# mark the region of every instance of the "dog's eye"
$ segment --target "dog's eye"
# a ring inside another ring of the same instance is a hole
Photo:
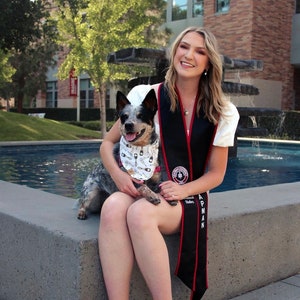
[[[124,123],[128,118],[128,114],[121,114],[120,117],[122,123]]]
[[[139,119],[142,119],[143,115],[142,113],[137,113],[136,117]]]

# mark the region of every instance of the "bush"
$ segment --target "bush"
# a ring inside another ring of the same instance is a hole
[[[96,131],[101,131],[101,126],[100,121],[86,121],[88,122],[84,122],[83,126],[84,128]]]
[[[257,117],[257,122],[259,127],[266,128],[268,129],[269,134],[275,138],[292,139],[296,140],[300,138],[300,111],[287,111],[282,113],[282,115],[276,116],[261,116]]]
[[[290,138],[295,139],[300,139],[300,112],[298,111],[287,111],[288,112],[285,112],[284,124],[283,122],[284,131]]]
[[[65,123],[81,127],[83,127],[83,128],[95,131],[101,131],[101,125],[100,121],[79,121],[81,122],[75,121],[66,121]],[[115,122],[116,121],[108,121],[106,124],[106,128],[108,132],[112,126]]]
[[[65,123],[72,125],[74,125],[80,127],[84,127],[84,123],[86,122],[80,121],[65,121]]]

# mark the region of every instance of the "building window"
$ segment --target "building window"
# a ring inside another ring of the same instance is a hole
[[[105,97],[106,103],[106,108],[110,108],[110,90],[107,86],[106,91],[106,99]]]
[[[230,7],[230,0],[216,0],[216,12],[219,13],[228,12]]]
[[[90,79],[81,79],[80,82],[80,107],[83,108],[93,108],[94,106],[94,88],[91,83]]]
[[[296,14],[300,14],[300,0],[296,0]]]
[[[193,7],[192,9],[193,17],[197,17],[204,14],[204,8],[203,1],[205,0],[193,0]]]
[[[173,21],[176,20],[186,19],[187,17],[187,0],[173,0],[172,13],[172,19]]]
[[[52,108],[56,108],[57,106],[57,81],[48,81],[50,82],[46,82],[46,107]]]

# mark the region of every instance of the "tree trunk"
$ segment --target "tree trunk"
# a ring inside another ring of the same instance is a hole
[[[25,82],[25,78],[22,76],[21,75],[18,81],[18,85],[17,98],[17,109],[18,113],[22,113],[23,109],[24,90]]]
[[[19,92],[17,96],[17,109],[18,113],[22,113],[23,109],[23,102],[24,94],[20,92]]]
[[[101,131],[101,136],[102,140],[105,136],[106,134],[106,84],[104,83],[103,82],[100,86],[99,95],[100,99],[99,104],[100,102],[100,113]]]

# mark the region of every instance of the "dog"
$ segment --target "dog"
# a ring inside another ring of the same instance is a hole
[[[143,180],[144,183],[140,185],[134,183],[142,196],[152,203],[156,205],[160,203],[160,199],[158,195],[161,176],[159,160],[159,137],[155,129],[154,117],[158,109],[155,91],[152,88],[146,95],[141,104],[137,105],[132,104],[122,92],[118,91],[116,99],[117,104],[116,109],[121,122],[120,130],[121,134],[120,142],[115,145],[114,150],[114,156],[120,167],[134,178],[139,180]],[[115,184],[101,161],[87,177],[81,189],[81,196],[78,200],[79,209],[77,217],[82,220],[87,219],[87,212],[99,212],[105,200],[109,195],[118,190]],[[174,201],[171,205],[176,205]]]

